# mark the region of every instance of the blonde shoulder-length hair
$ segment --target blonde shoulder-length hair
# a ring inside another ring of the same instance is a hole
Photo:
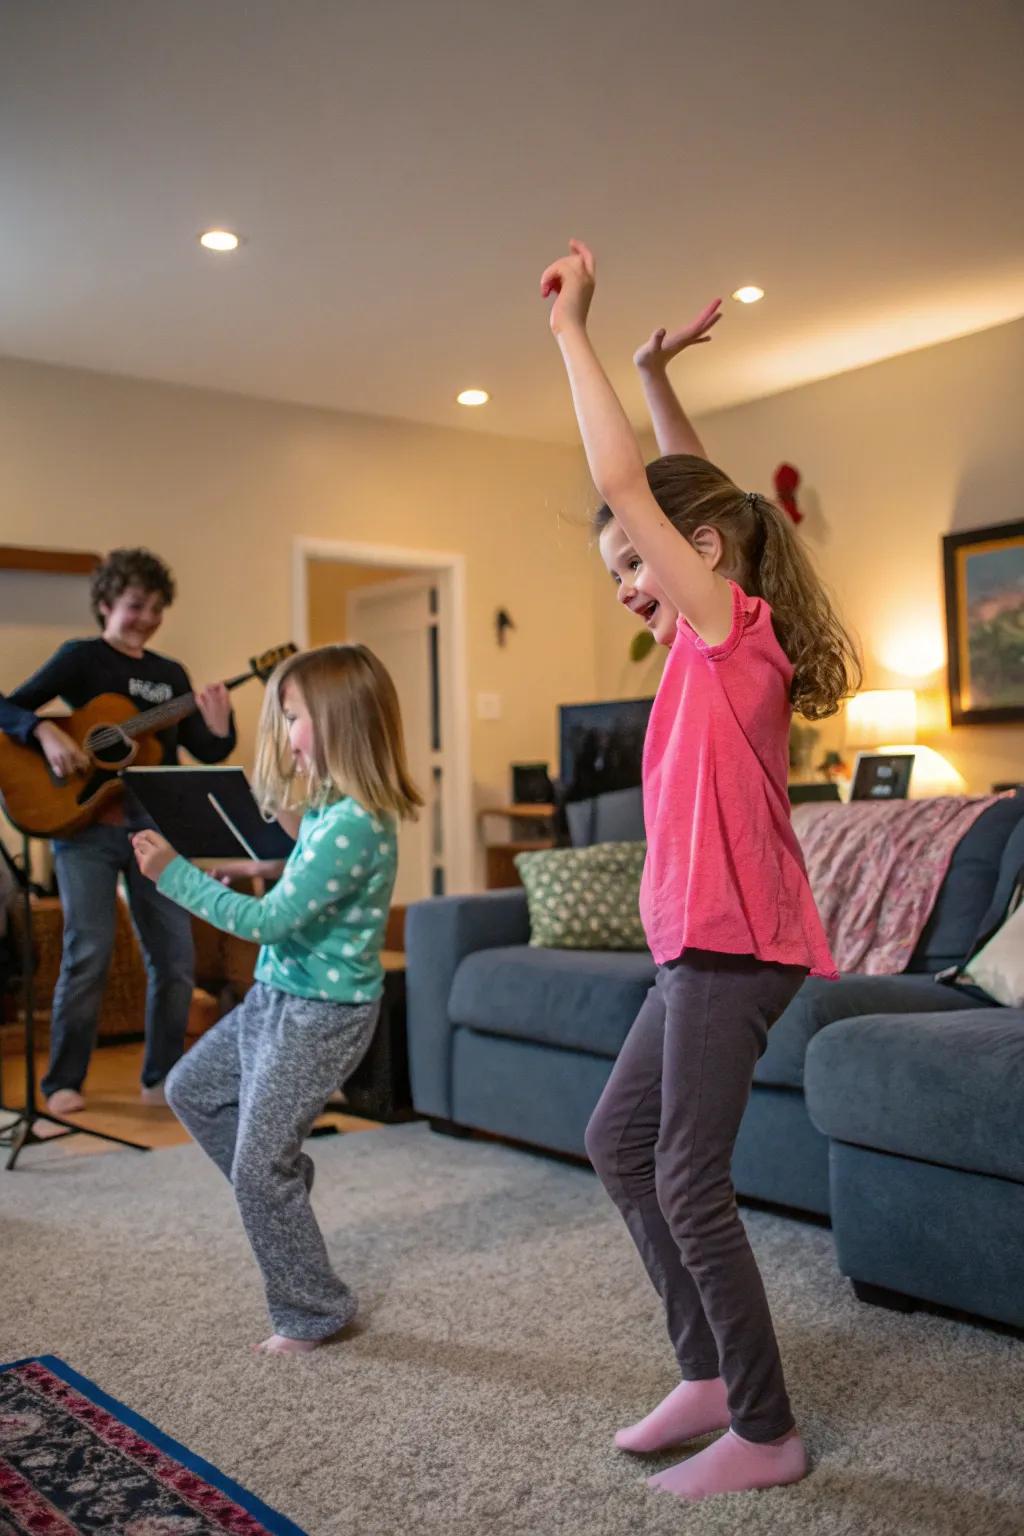
[[[265,813],[319,807],[350,794],[371,812],[412,820],[424,802],[409,773],[397,692],[387,669],[367,647],[357,644],[334,644],[296,654],[280,664],[267,683],[260,721],[254,778],[254,792]],[[297,775],[292,757],[282,699],[288,682],[300,691],[313,724],[313,765],[309,777]]]

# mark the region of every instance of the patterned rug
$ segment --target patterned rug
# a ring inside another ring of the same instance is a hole
[[[215,1536],[305,1536],[298,1527],[51,1355],[0,1366],[0,1536]]]

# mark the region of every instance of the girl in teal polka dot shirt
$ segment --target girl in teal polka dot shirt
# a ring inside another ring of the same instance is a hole
[[[357,1066],[373,1037],[384,982],[380,956],[397,866],[396,820],[414,816],[422,801],[409,776],[396,693],[389,674],[363,646],[338,645],[300,654],[283,663],[268,683],[261,719],[254,790],[297,840],[275,886],[262,899],[232,891],[176,854],[161,836],[147,829],[132,839],[139,866],[164,894],[210,924],[261,945],[253,985],[243,1002],[197,1042],[166,1078],[166,1101],[230,1181],[262,1274],[275,1333],[259,1347],[270,1354],[311,1349],[342,1329],[356,1313],[355,1297],[332,1269],[308,1198],[314,1167],[301,1145],[328,1097]]]

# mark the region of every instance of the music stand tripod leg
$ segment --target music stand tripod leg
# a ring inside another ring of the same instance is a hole
[[[0,1143],[12,1147],[4,1168],[11,1171],[25,1146],[45,1143],[78,1134],[143,1152],[151,1150],[146,1145],[74,1124],[38,1107],[35,1084],[35,996],[34,979],[35,955],[31,893],[30,836],[22,833],[22,870],[17,865],[1,839],[0,851],[20,891],[22,910],[22,999],[24,1019],[24,1105],[15,1120],[0,1131]],[[39,1136],[34,1129],[36,1120],[61,1127],[60,1136]]]

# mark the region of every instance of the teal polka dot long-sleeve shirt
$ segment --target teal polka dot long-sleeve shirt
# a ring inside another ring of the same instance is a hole
[[[294,995],[353,1004],[373,1001],[383,990],[383,972],[380,955],[397,868],[397,832],[392,818],[372,814],[349,796],[303,816],[295,847],[277,884],[261,899],[231,890],[179,856],[162,873],[157,888],[168,897],[217,928],[261,945],[254,977],[261,982]]]

